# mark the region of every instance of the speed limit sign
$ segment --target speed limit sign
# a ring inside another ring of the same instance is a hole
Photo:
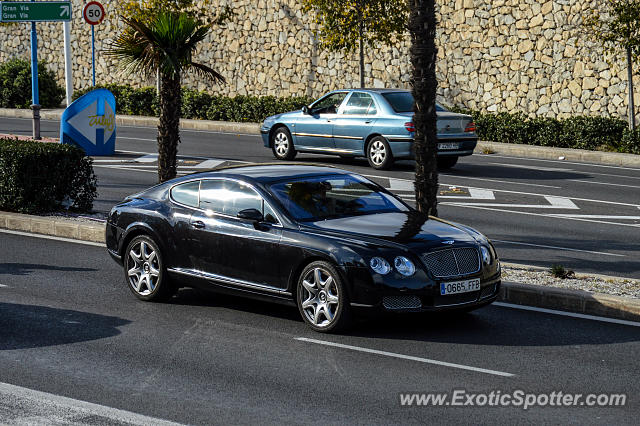
[[[89,24],[93,26],[100,24],[103,20],[105,16],[105,12],[104,8],[101,3],[95,1],[91,1],[84,6],[83,13],[84,20]]]

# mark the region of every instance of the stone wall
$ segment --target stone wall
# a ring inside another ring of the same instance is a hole
[[[444,103],[491,111],[522,111],[528,114],[556,117],[579,114],[625,116],[627,106],[625,57],[614,58],[612,67],[606,62],[601,47],[588,39],[581,25],[583,13],[599,6],[600,1],[560,0],[541,2],[533,0],[444,0],[439,3],[438,64],[439,98]],[[185,85],[218,94],[287,95],[317,96],[329,90],[359,84],[357,54],[325,53],[314,39],[312,22],[301,10],[299,0],[228,0],[236,15],[224,28],[217,28],[199,48],[198,60],[213,67],[226,77],[227,84],[215,86],[191,76],[185,77]],[[409,41],[407,36],[392,47],[384,47],[368,52],[366,69],[368,87],[408,87],[410,72],[408,53]],[[102,82],[126,82],[139,86],[155,84],[140,77],[122,74],[115,61],[101,52],[117,33],[119,24],[115,11],[116,1],[104,1],[108,16],[97,29],[97,81]],[[71,24],[75,89],[89,86],[91,77],[90,27],[81,19],[82,1],[73,0],[75,21]],[[46,60],[62,82],[64,77],[62,24],[38,24],[40,58]],[[29,24],[0,25],[0,62],[14,56],[29,58]],[[635,84],[640,88],[640,77],[636,71]],[[640,106],[640,93],[636,89],[636,104]]]

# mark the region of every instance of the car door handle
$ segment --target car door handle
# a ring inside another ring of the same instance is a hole
[[[372,121],[373,120],[368,120],[363,123],[367,124],[370,124]]]
[[[191,223],[192,227],[196,228],[197,229],[201,229],[205,228],[205,226],[204,222],[200,221],[195,221]]]

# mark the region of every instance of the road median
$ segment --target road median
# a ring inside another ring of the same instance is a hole
[[[538,285],[516,283],[507,281],[503,283],[498,300],[506,303],[572,312],[581,314],[607,317],[632,321],[640,321],[640,300],[632,298],[591,292]],[[10,230],[85,241],[101,243],[105,243],[105,224],[97,221],[76,218],[36,216],[6,212],[0,212],[0,228]]]

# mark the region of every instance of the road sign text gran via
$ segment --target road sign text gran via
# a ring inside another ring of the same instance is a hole
[[[0,22],[23,22],[46,21],[71,21],[71,2],[67,1],[14,2],[6,2],[0,2]]]

